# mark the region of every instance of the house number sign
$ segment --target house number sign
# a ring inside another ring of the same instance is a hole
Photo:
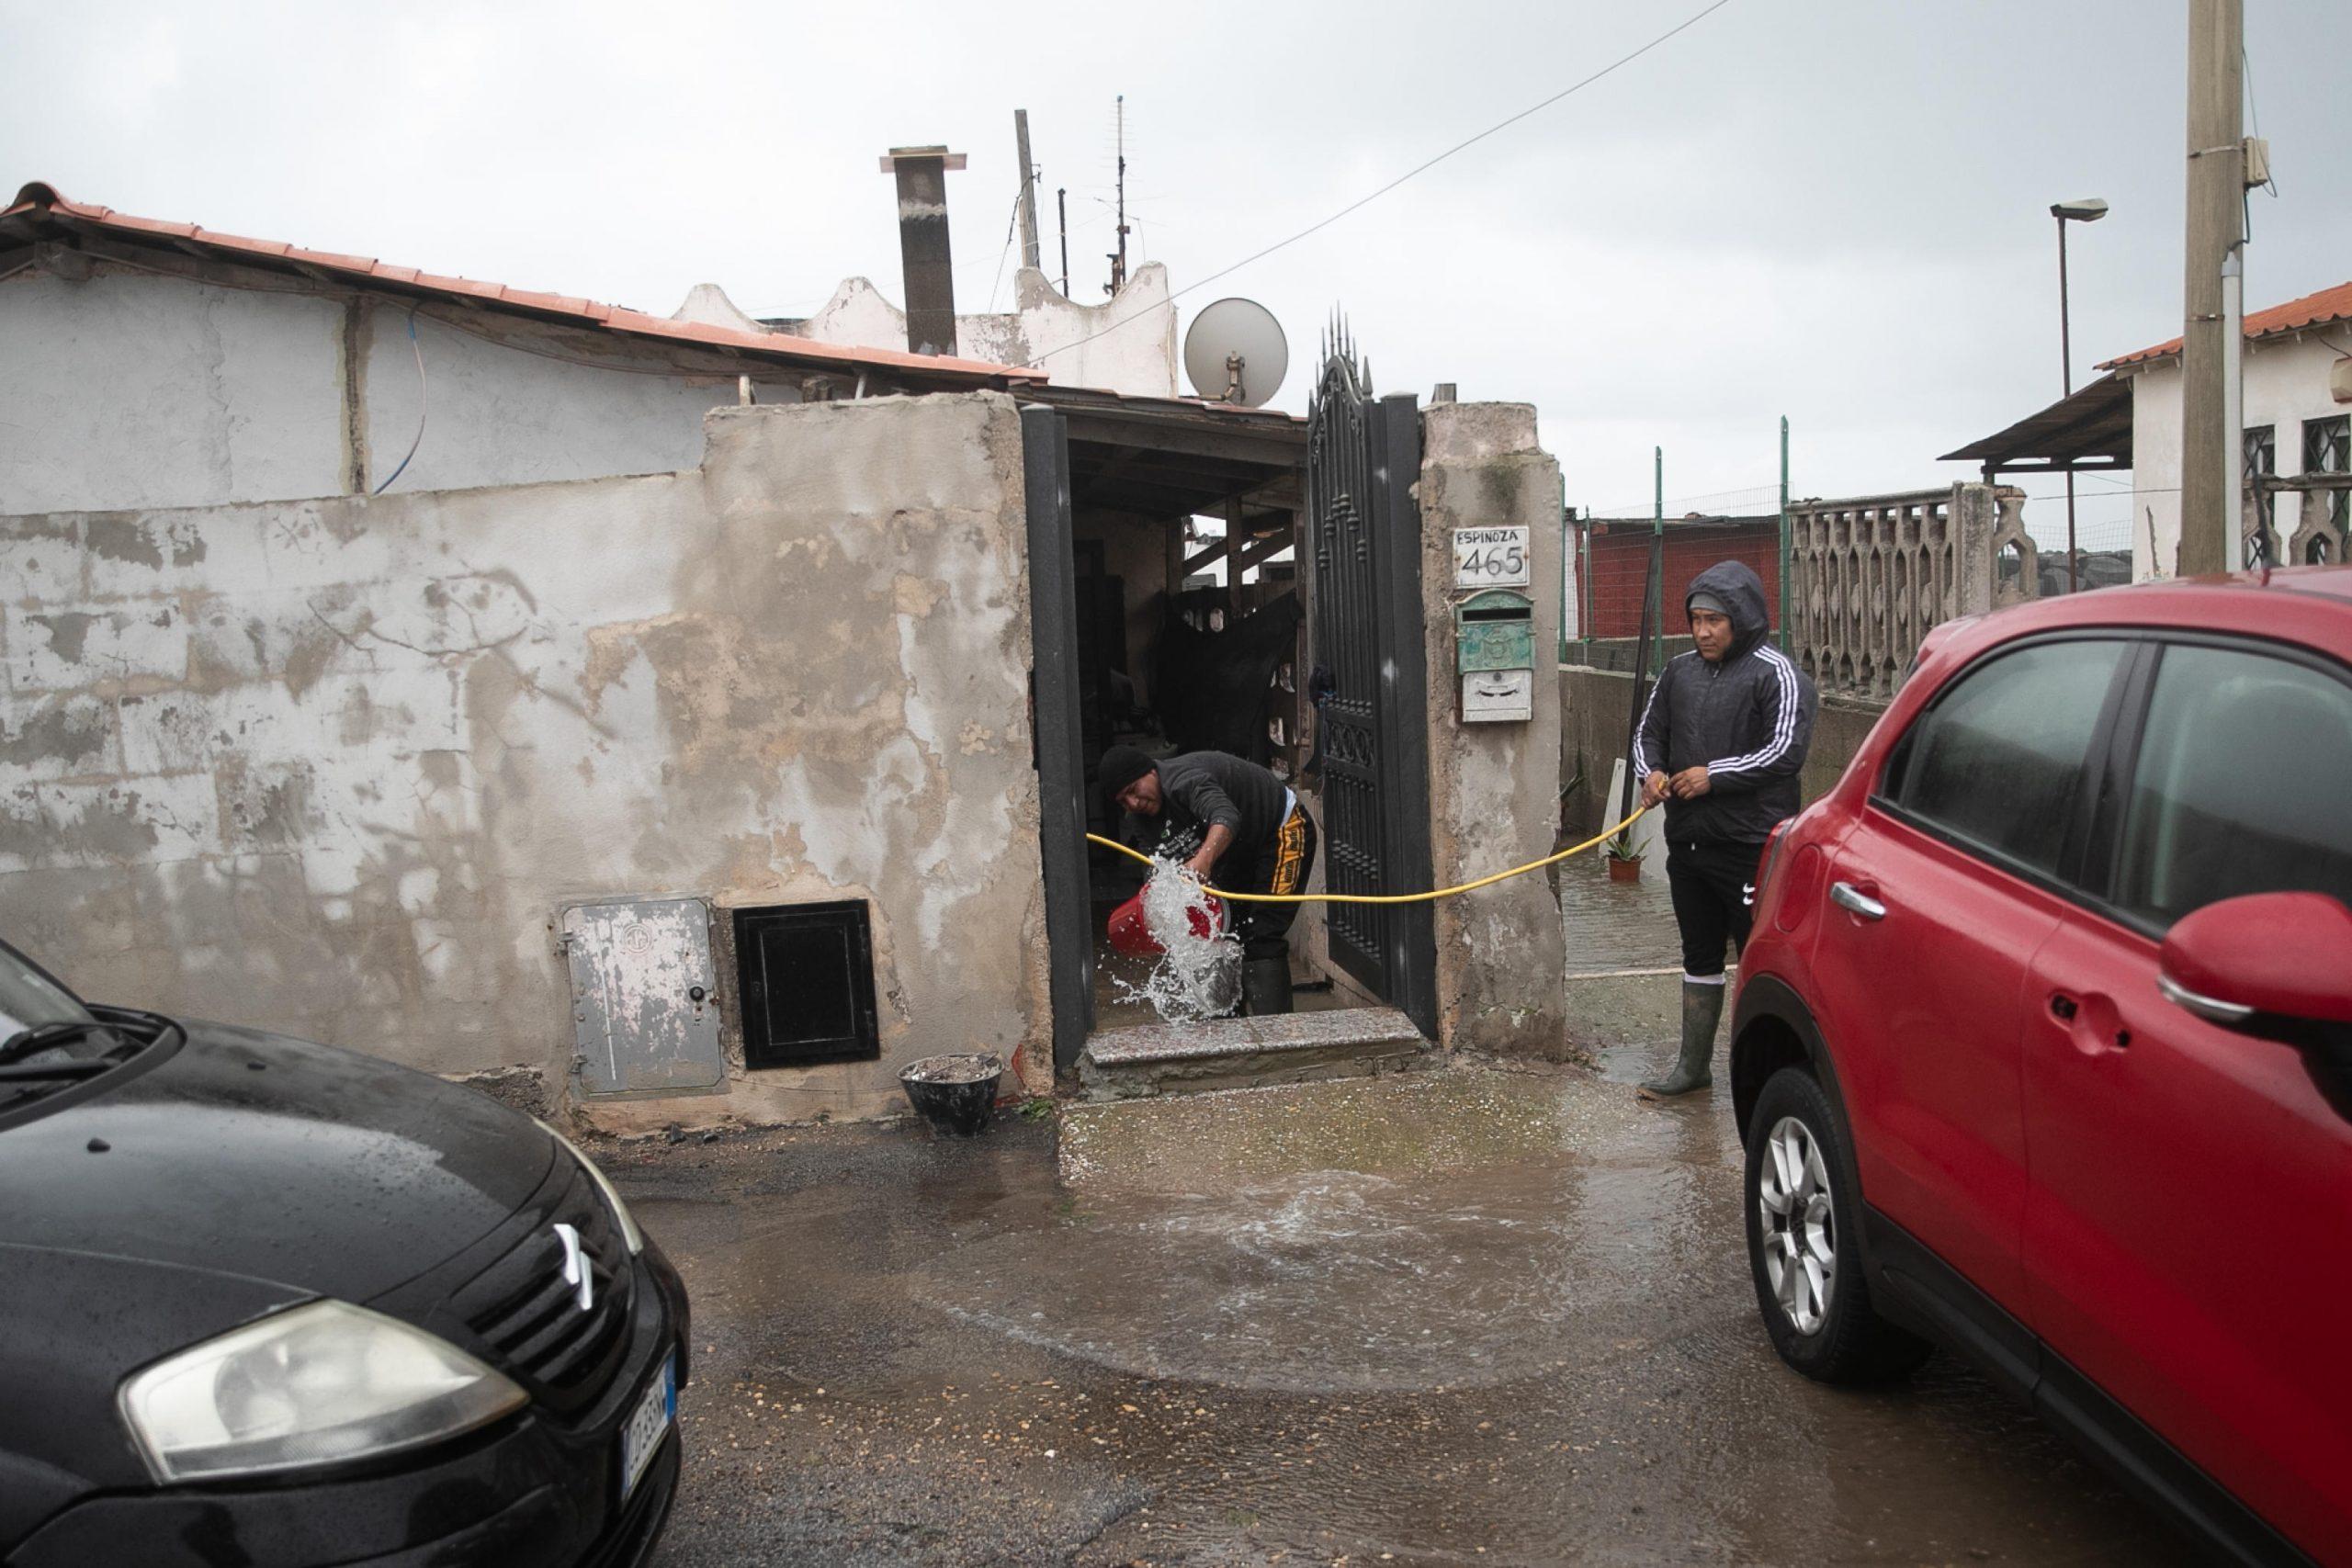
[[[1498,587],[1529,587],[1532,582],[1532,558],[1529,527],[1518,525],[1455,529],[1453,534],[1457,592]]]

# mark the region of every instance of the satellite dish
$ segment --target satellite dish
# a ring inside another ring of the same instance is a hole
[[[1186,335],[1184,352],[1185,371],[1197,394],[1207,400],[1253,408],[1265,405],[1281,387],[1287,370],[1287,342],[1273,314],[1253,300],[1227,297],[1197,312]]]

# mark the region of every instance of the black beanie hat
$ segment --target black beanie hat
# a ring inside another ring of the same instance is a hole
[[[1138,778],[1154,770],[1154,762],[1140,750],[1130,746],[1119,745],[1106,750],[1099,762],[1098,778],[1105,798],[1114,802],[1119,794]]]

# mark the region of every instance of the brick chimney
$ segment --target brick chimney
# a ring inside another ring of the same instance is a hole
[[[967,157],[940,146],[894,148],[880,160],[881,171],[896,176],[909,351],[918,354],[953,356],[957,350],[944,173],[966,168]]]

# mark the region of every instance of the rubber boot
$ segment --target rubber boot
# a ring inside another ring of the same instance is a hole
[[[1243,983],[1247,1014],[1254,1017],[1290,1013],[1293,1010],[1292,982],[1287,954],[1281,956],[1250,960],[1244,967]]]
[[[1682,1028],[1679,1052],[1674,1070],[1663,1078],[1641,1083],[1638,1092],[1645,1099],[1662,1099],[1681,1096],[1712,1084],[1711,1065],[1714,1037],[1723,1008],[1725,987],[1723,983],[1701,984],[1685,979],[1682,986]]]

